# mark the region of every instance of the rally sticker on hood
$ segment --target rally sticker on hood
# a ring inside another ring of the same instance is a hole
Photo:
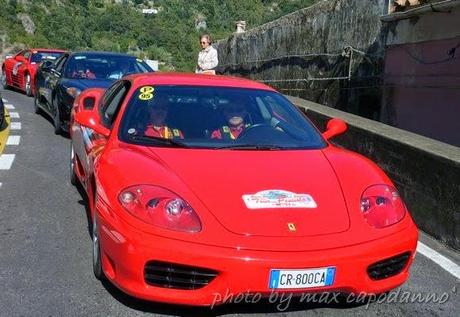
[[[308,194],[299,194],[288,191],[282,190],[265,190],[252,194],[247,194],[242,196],[244,202],[249,209],[277,208],[317,208],[317,205],[313,198]]]

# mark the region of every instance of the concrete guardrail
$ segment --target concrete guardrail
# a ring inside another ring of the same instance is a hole
[[[330,118],[337,117],[347,122],[349,128],[346,133],[333,139],[333,143],[337,145],[359,153],[373,160],[386,172],[393,181],[398,189],[419,228],[456,250],[460,250],[460,148],[374,121],[295,97],[287,97],[303,111],[311,121],[324,131],[327,122]]]

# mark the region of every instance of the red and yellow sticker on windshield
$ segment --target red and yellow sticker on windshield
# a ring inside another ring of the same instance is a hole
[[[154,87],[150,86],[145,86],[141,88],[140,87],[140,92],[139,99],[142,100],[149,100],[153,98],[154,91]]]

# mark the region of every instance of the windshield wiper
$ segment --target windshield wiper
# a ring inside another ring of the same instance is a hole
[[[266,145],[260,144],[262,145],[254,144],[232,144],[234,145],[229,145],[218,147],[213,148],[217,150],[223,149],[238,150],[281,150],[285,149],[284,147],[273,145]]]
[[[170,146],[184,148],[188,148],[189,146],[181,142],[171,139],[142,135],[135,135],[130,137],[131,140],[139,141],[154,142],[154,143],[170,145]]]

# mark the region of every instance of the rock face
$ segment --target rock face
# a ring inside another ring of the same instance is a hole
[[[17,16],[20,20],[25,30],[28,34],[34,34],[36,29],[36,27],[29,15],[22,13],[18,14]]]
[[[373,118],[379,113],[380,93],[380,86],[384,46],[382,27],[379,17],[387,11],[386,0],[369,0],[364,2],[360,0],[321,1],[311,7],[300,10],[243,33],[235,33],[230,37],[217,43],[220,63],[219,69],[221,73],[244,76],[263,81],[277,88],[283,93],[297,96],[334,107]],[[349,47],[356,49],[353,53]]]
[[[195,18],[195,29],[198,31],[204,31],[207,29],[207,25],[206,18],[203,14],[197,14],[197,15]]]
[[[15,43],[12,45],[9,43],[7,34],[0,31],[0,66],[2,65],[7,55],[13,55],[19,51],[25,48],[25,44]]]

